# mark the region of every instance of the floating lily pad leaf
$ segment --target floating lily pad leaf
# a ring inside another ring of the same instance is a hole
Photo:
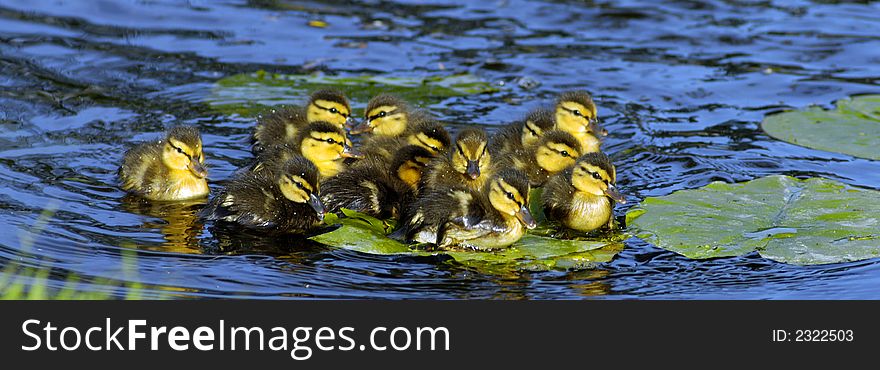
[[[304,75],[289,75],[273,74],[260,71],[254,73],[234,75],[219,80],[215,85],[207,102],[214,108],[224,114],[237,113],[244,116],[252,116],[270,106],[281,104],[302,104],[312,91],[323,88],[336,88],[342,90],[354,103],[364,105],[372,97],[380,93],[392,93],[418,106],[432,105],[449,97],[462,96],[497,91],[497,88],[473,75],[465,74],[442,76],[418,77],[350,76]]]
[[[817,107],[812,107],[802,111],[792,111],[766,116],[761,127],[772,137],[791,143],[815,149],[846,154],[867,159],[880,160],[880,95],[867,95],[837,101],[836,110],[827,110]]]
[[[450,256],[461,264],[486,272],[510,272],[522,270],[577,269],[592,267],[598,263],[610,261],[624,246],[618,240],[604,241],[559,240],[535,235],[527,235],[508,249],[488,252],[484,251],[459,250],[428,251],[406,245],[391,239],[385,235],[392,230],[385,227],[390,223],[353,211],[343,210],[347,217],[341,218],[331,214],[324,220],[328,225],[339,224],[342,226],[330,232],[309,238],[326,245],[374,254],[404,254],[418,256],[445,254]]]
[[[636,230],[639,237],[657,246],[697,259],[743,255],[757,250],[763,257],[786,263],[802,265],[833,263],[880,257],[880,191],[854,188],[832,180],[817,178],[802,180],[786,176],[770,176],[742,183],[730,184],[715,182],[699,189],[678,191],[663,197],[648,198],[627,213],[627,225]]]
[[[365,253],[382,254],[395,254],[412,252],[408,246],[386,237],[386,233],[381,221],[370,216],[349,210],[344,210],[348,217],[340,218],[333,214],[328,214],[324,222],[329,225],[341,225],[340,227],[330,232],[311,237],[310,239],[326,245],[349,249]]]

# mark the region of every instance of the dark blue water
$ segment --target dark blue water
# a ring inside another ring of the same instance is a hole
[[[867,1],[485,1],[346,1],[341,6],[329,1],[120,1],[0,0],[0,264],[49,269],[48,289],[68,288],[71,276],[79,277],[75,288],[124,298],[135,281],[143,287],[140,298],[228,297],[276,298],[479,298],[504,299],[651,298],[794,299],[880,298],[880,264],[877,260],[807,267],[779,264],[754,255],[695,262],[632,238],[614,261],[589,270],[488,275],[459,266],[445,258],[375,256],[291,240],[233,238],[206,230],[193,215],[198,206],[153,206],[133,201],[116,187],[115,170],[126,144],[152,138],[169,126],[182,123],[201,127],[214,190],[249,158],[246,145],[253,119],[217,113],[206,104],[218,78],[260,70],[281,73],[322,72],[343,75],[427,76],[469,72],[502,88],[496,93],[447,99],[427,108],[451,124],[499,125],[514,120],[563,89],[582,88],[593,93],[610,134],[604,147],[618,165],[618,185],[634,200],[701,186],[713,181],[744,181],[771,174],[823,176],[861,187],[880,189],[879,163],[795,146],[768,138],[758,126],[766,113],[815,104],[826,106],[848,95],[880,92],[880,3]],[[327,28],[308,27],[311,20],[327,21]]]

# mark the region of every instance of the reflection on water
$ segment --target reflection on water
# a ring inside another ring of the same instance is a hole
[[[880,189],[877,162],[804,148],[770,139],[758,127],[765,113],[817,104],[826,106],[844,96],[880,92],[880,2],[738,1],[643,1],[587,2],[505,0],[484,2],[441,0],[428,3],[353,1],[277,1],[177,2],[6,0],[0,4],[0,211],[0,233],[26,237],[34,243],[26,253],[20,237],[0,239],[0,264],[51,268],[48,287],[60,290],[66,276],[77,275],[83,289],[123,298],[134,279],[144,286],[141,297],[366,298],[538,299],[543,298],[879,298],[880,268],[875,260],[808,268],[784,265],[754,255],[696,262],[630,238],[614,261],[573,271],[519,272],[474,270],[445,257],[378,256],[327,248],[301,238],[275,238],[202,226],[195,216],[199,204],[150,204],[126,197],[116,186],[116,165],[129,143],[153,139],[172,124],[190,124],[200,127],[211,172],[210,185],[216,191],[237,168],[251,161],[247,143],[254,119],[211,111],[212,85],[222,77],[262,70],[272,73],[322,73],[343,75],[428,76],[469,72],[498,86],[499,92],[444,99],[425,107],[455,128],[481,123],[491,130],[552,99],[559,90],[582,87],[594,93],[601,118],[609,132],[604,148],[617,163],[618,185],[633,201],[618,209],[618,216],[640,199],[718,181],[744,181],[771,174],[827,177],[857,186]],[[57,203],[57,210],[39,231],[33,229],[43,211]],[[137,257],[127,262],[120,256],[134,249]],[[326,28],[308,26],[315,19],[327,23]],[[123,271],[134,268],[137,278],[127,278]],[[352,101],[357,112],[367,102]],[[292,103],[303,97],[285,96]]]
[[[158,230],[165,240],[160,245],[150,246],[144,246],[144,249],[166,252],[181,253],[203,253],[197,237],[201,234],[204,225],[198,217],[198,212],[206,203],[205,199],[176,202],[151,202],[135,196],[128,195],[121,200],[122,208],[132,213],[146,216],[142,228],[147,229]]]

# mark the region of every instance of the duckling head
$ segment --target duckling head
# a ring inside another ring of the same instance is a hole
[[[420,180],[424,170],[433,157],[433,154],[429,150],[417,145],[407,145],[398,150],[395,154],[392,160],[392,167],[396,172],[397,177],[412,187],[416,188]]]
[[[493,208],[505,215],[515,217],[525,226],[530,229],[536,227],[537,223],[533,217],[529,209],[529,202],[528,198],[530,189],[528,177],[520,171],[513,169],[505,169],[498,172],[488,184],[486,189],[488,189],[488,198]]]
[[[595,137],[607,135],[607,131],[600,126],[598,120],[596,107],[590,95],[584,91],[569,91],[561,94],[557,100],[555,112],[556,128],[571,133],[576,136],[588,134]]]
[[[465,175],[473,180],[477,179],[484,171],[488,169],[491,163],[491,157],[487,150],[488,142],[488,137],[485,131],[481,129],[471,128],[461,131],[456,138],[454,150],[451,155],[453,166],[456,171]]]
[[[530,146],[538,142],[546,131],[553,130],[556,125],[555,117],[553,112],[547,109],[539,108],[530,112],[526,117],[522,131],[521,142],[524,147]]]
[[[580,157],[575,164],[572,170],[572,184],[578,191],[598,196],[606,196],[620,203],[626,203],[625,197],[619,193],[615,185],[616,177],[616,170],[608,156],[599,152],[594,153],[588,153]]]
[[[348,101],[344,94],[340,91],[335,89],[323,89],[312,92],[307,108],[307,121],[311,123],[319,121],[327,122],[342,129],[350,120],[350,115],[351,109]]]
[[[187,126],[176,126],[169,130],[164,141],[162,156],[163,163],[169,168],[173,170],[188,171],[198,178],[205,178],[208,174],[207,169],[204,163],[204,156],[202,150],[202,142],[198,131],[195,127]]]
[[[426,116],[413,119],[412,126],[413,128],[411,134],[407,138],[408,144],[419,146],[424,148],[431,152],[432,155],[436,155],[446,150],[451,145],[451,139],[448,133],[441,123],[429,117]]]
[[[407,129],[409,111],[408,106],[403,100],[393,95],[387,94],[381,94],[372,98],[369,102],[365,110],[365,119],[359,124],[351,129],[351,133],[355,135],[367,132],[371,132],[376,135],[389,136],[395,137],[400,135]]]
[[[318,170],[322,176],[332,176],[341,170],[342,161],[346,158],[359,158],[363,157],[349,145],[343,129],[327,122],[319,121],[310,124],[298,134],[297,142],[299,143],[302,156],[311,161],[317,166]]]
[[[539,140],[535,152],[535,158],[539,167],[552,174],[557,173],[574,164],[582,151],[580,142],[573,136],[565,131],[557,130],[546,131],[546,134]]]
[[[318,170],[312,162],[301,156],[295,156],[285,162],[281,171],[278,172],[277,181],[278,186],[284,197],[293,202],[298,203],[307,203],[314,209],[319,219],[323,220],[323,218],[326,213],[326,209],[321,200],[319,194]]]

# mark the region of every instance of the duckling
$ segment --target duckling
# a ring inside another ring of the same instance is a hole
[[[346,166],[343,161],[347,158],[360,158],[360,154],[349,146],[343,129],[327,122],[319,121],[307,125],[299,130],[295,138],[287,143],[270,147],[258,156],[256,163],[251,167],[251,171],[258,172],[277,168],[292,157],[300,155],[313,162],[322,177],[331,177],[342,171]]]
[[[509,152],[497,163],[497,168],[515,168],[520,170],[528,176],[532,187],[541,187],[553,175],[574,164],[582,151],[580,143],[569,133],[559,130],[549,130],[539,139],[538,144]]]
[[[456,245],[481,250],[489,250],[507,247],[519,240],[527,229],[535,228],[536,223],[528,208],[529,185],[527,177],[520,171],[513,169],[503,169],[493,176],[481,192],[462,186],[443,186],[434,188],[422,194],[418,198],[407,211],[401,228],[391,235],[409,242],[433,243],[440,247],[444,247]]]
[[[210,192],[206,179],[207,173],[200,135],[196,127],[178,126],[170,129],[162,140],[139,144],[125,153],[118,173],[122,189],[150,200],[167,201],[192,199],[206,196]]]
[[[401,99],[393,95],[384,93],[376,96],[371,99],[366,107],[364,120],[359,124],[353,127],[350,131],[351,135],[356,135],[369,132],[376,136],[383,136],[396,137],[402,135],[408,127],[411,116],[425,113],[419,112],[411,112],[408,104]]]
[[[371,159],[361,160],[365,165],[350,168],[327,180],[322,186],[322,192],[323,200],[330,212],[339,212],[341,208],[345,208],[368,214],[381,219],[398,216],[401,205],[409,203],[412,199],[422,171],[433,156],[429,151],[419,146],[409,145],[401,149],[396,153],[390,166],[381,160]]]
[[[596,152],[600,151],[601,142],[597,136],[607,136],[607,131],[600,127],[598,120],[596,107],[589,93],[582,91],[570,91],[562,93],[558,98],[555,108],[555,114],[556,128],[568,132],[574,136],[580,141],[585,153]]]
[[[243,173],[233,178],[223,190],[211,200],[201,214],[204,219],[234,224],[246,228],[277,233],[303,233],[312,229],[320,224],[326,212],[319,195],[318,169],[312,162],[301,156],[294,156],[288,160],[275,172],[253,173]]]
[[[485,130],[474,128],[469,128],[461,131],[457,136],[449,155],[435,158],[429,165],[427,170],[421,180],[419,188],[423,189],[444,186],[463,185],[471,189],[479,191],[486,182],[487,178],[491,177],[494,171],[491,156],[488,150],[488,138]]]
[[[374,135],[366,139],[361,146],[361,149],[365,158],[377,158],[390,161],[396,152],[401,148],[408,145],[415,145],[430,151],[432,155],[437,155],[446,151],[451,143],[451,139],[448,133],[441,123],[427,115],[418,115],[413,118],[404,134],[396,137]]]
[[[529,147],[537,143],[539,139],[543,136],[544,132],[554,129],[556,124],[553,111],[543,108],[538,108],[530,112],[522,122],[515,122],[504,127],[496,132],[490,141],[489,151],[494,154],[509,153]]]
[[[613,211],[614,201],[625,203],[625,198],[618,191],[615,185],[616,177],[616,171],[609,157],[602,153],[587,153],[578,159],[573,166],[554,176],[545,185],[541,200],[546,214],[549,219],[558,221],[569,228],[584,232],[595,230],[603,226],[613,228]]]
[[[296,137],[297,131],[310,123],[321,121],[326,122],[343,129],[350,120],[350,105],[343,93],[334,89],[324,89],[313,92],[310,97],[308,104],[304,107],[293,106],[273,109],[267,114],[259,116],[253,137],[254,145],[252,149],[254,153],[262,152],[266,147],[282,144]]]

